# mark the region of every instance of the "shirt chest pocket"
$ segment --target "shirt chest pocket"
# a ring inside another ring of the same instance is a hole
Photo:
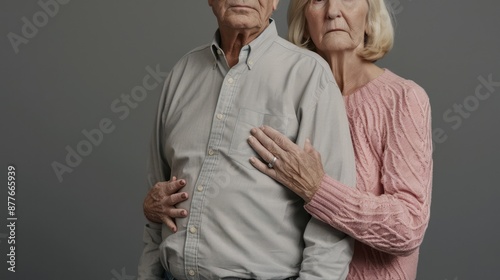
[[[249,158],[252,156],[258,156],[250,146],[247,141],[247,140],[250,135],[250,130],[254,127],[258,127],[264,125],[270,126],[290,138],[288,128],[292,122],[290,117],[260,113],[246,108],[239,109],[239,111],[232,137],[229,151],[229,155],[236,161],[245,167],[251,169],[255,169],[249,162]],[[293,132],[293,137],[294,139],[295,132]]]

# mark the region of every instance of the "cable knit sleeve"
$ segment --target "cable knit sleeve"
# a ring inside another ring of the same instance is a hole
[[[313,216],[350,235],[361,242],[380,251],[402,256],[409,255],[420,246],[429,221],[432,177],[432,148],[430,107],[428,97],[423,89],[411,81],[406,81],[400,92],[389,94],[380,94],[379,102],[370,102],[369,107],[378,113],[371,115],[369,123],[380,122],[384,128],[380,134],[381,150],[376,159],[380,164],[379,174],[369,174],[378,179],[371,184],[378,184],[379,194],[365,190],[378,188],[368,185],[366,189],[348,187],[328,176],[324,177],[320,188],[309,203],[305,207]],[[365,176],[365,169],[357,163],[358,178]],[[353,137],[357,160],[363,150],[358,149],[356,141]],[[371,138],[364,138],[365,142]]]

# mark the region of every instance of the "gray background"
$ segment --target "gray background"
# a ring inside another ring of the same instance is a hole
[[[142,246],[142,200],[147,189],[145,182],[148,144],[160,86],[148,92],[144,100],[137,102],[126,117],[112,110],[111,103],[120,102],[121,94],[129,95],[148,73],[147,66],[167,72],[180,57],[190,49],[210,41],[216,26],[214,18],[205,1],[155,1],[149,0],[69,1],[44,23],[41,6],[35,1],[4,0],[0,5],[0,73],[1,115],[0,176],[3,188],[0,192],[0,279],[97,279],[134,280],[137,274],[136,265]],[[498,236],[499,188],[499,126],[500,85],[479,88],[483,101],[474,96],[482,78],[500,82],[500,37],[498,33],[500,4],[492,0],[470,1],[452,1],[392,0],[398,24],[395,49],[378,64],[415,81],[428,91],[433,111],[433,126],[436,132],[434,160],[435,164],[431,221],[421,251],[418,279],[499,279],[500,243]],[[99,121],[109,118],[115,128],[75,167],[59,181],[51,165],[55,161],[64,164],[68,145],[74,149],[85,137],[81,130],[99,129]],[[7,167],[10,163],[17,167],[16,217],[16,273],[7,272]],[[22,36],[23,16],[32,22],[35,14],[41,27],[16,53],[7,36],[10,32]],[[275,15],[281,35],[285,34],[287,1],[282,1]],[[465,113],[456,113],[454,108],[465,102]]]

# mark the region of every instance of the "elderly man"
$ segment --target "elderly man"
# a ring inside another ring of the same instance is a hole
[[[297,47],[278,36],[271,15],[280,0],[207,0],[217,19],[219,28],[211,44],[194,49],[183,57],[174,67],[167,78],[160,101],[152,143],[150,183],[160,182],[156,187],[174,188],[174,184],[183,184],[188,198],[177,205],[181,209],[188,209],[189,215],[176,219],[177,227],[150,223],[145,227],[144,236],[145,245],[139,266],[139,279],[163,279],[166,270],[168,278],[185,279],[345,279],[352,254],[352,239],[309,216],[304,209],[302,199],[252,167],[248,160],[254,153],[247,142],[251,127],[270,125],[303,146],[308,137],[316,149],[321,153],[327,173],[347,185],[355,186],[355,166],[347,120],[342,98],[327,64],[316,54]],[[278,159],[270,155],[265,159],[271,169]],[[183,179],[164,182],[173,176]]]

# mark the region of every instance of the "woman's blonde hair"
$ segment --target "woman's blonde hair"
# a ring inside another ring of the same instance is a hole
[[[392,13],[386,5],[384,0],[366,0],[369,7],[367,18],[367,28],[365,36],[365,43],[364,48],[357,54],[364,59],[373,62],[381,58],[392,49],[394,38],[394,30],[392,22]],[[311,0],[291,0],[288,10],[288,39],[295,44],[306,48],[315,52],[316,48],[308,33],[305,12],[307,6]]]

